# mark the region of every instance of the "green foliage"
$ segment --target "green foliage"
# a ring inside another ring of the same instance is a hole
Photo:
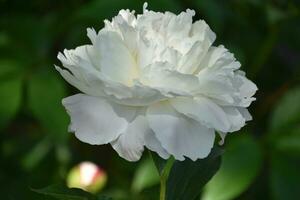
[[[202,197],[203,200],[229,200],[235,198],[245,191],[257,176],[262,165],[262,153],[260,148],[256,141],[248,135],[238,135],[234,138],[228,138],[230,144],[226,145],[226,150],[222,159],[222,163],[220,169],[208,184]]]
[[[33,74],[28,84],[28,88],[29,106],[32,111],[34,115],[41,123],[46,130],[56,139],[61,141],[65,141],[68,135],[67,132],[67,128],[69,120],[67,115],[61,103],[62,99],[66,97],[66,93],[65,86],[61,80],[57,78],[58,76],[49,71],[46,72]]]
[[[140,163],[135,172],[135,173],[132,184],[132,190],[136,193],[140,192],[144,189],[150,187],[159,183],[159,175],[152,160],[149,158]]]
[[[201,191],[203,187],[213,176],[218,170],[220,166],[221,162],[221,157],[223,150],[217,147],[215,147],[207,158],[203,159],[198,159],[196,162],[186,158],[185,161],[175,161],[172,167],[168,178],[167,185],[166,196],[166,200],[193,200],[197,198]]]
[[[296,87],[298,88],[294,88],[287,92],[279,102],[273,113],[271,120],[271,125],[270,129],[274,132],[283,130],[284,131],[291,129],[295,124],[299,124],[300,120],[300,87]]]
[[[32,189],[33,191],[44,195],[53,197],[60,200],[111,200],[111,198],[100,196],[102,197],[98,197],[91,194],[80,189],[72,188],[68,188],[62,184],[58,184],[56,185],[52,185],[42,189]]]
[[[21,103],[22,93],[22,78],[21,74],[22,72],[20,68],[17,64],[12,61],[4,60],[0,60],[0,97],[1,101],[0,106],[0,129],[5,127],[16,114],[19,108]]]
[[[300,161],[299,157],[292,157],[288,155],[280,154],[275,154],[272,156],[271,163],[271,178],[270,176],[272,195],[274,200],[298,199],[300,194],[300,181],[299,183],[300,176],[299,169],[300,165]]]
[[[299,189],[300,187],[299,181],[300,177],[299,169],[300,165],[300,131],[299,127],[300,121],[300,88],[297,87],[290,90],[280,99],[271,119],[271,123],[270,142],[274,149],[272,149],[271,162],[270,178],[270,182],[272,193],[273,198],[277,200],[290,199],[296,199],[299,197],[300,193]]]

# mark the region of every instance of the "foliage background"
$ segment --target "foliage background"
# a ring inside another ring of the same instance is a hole
[[[129,8],[141,13],[143,1],[137,0],[29,0],[25,1],[15,0],[0,0],[0,189],[1,199],[13,200],[18,199],[49,199],[32,192],[29,188],[40,188],[65,179],[69,169],[80,162],[87,160],[97,163],[108,173],[108,183],[101,193],[110,195],[117,199],[157,199],[158,192],[157,175],[145,152],[142,161],[138,163],[130,163],[123,160],[108,146],[91,146],[80,142],[71,134],[66,132],[69,120],[60,102],[63,97],[77,93],[75,89],[66,84],[54,69],[53,64],[60,64],[56,58],[57,53],[65,48],[69,49],[89,42],[86,36],[86,27],[93,27],[98,31],[103,25],[102,20],[115,16],[120,8]],[[202,200],[255,199],[267,199],[290,200],[299,199],[300,193],[300,45],[300,1],[276,0],[270,1],[252,0],[148,0],[149,8],[158,11],[168,10],[177,13],[189,7],[197,11],[196,19],[205,19],[217,35],[216,44],[223,44],[233,52],[242,64],[242,68],[258,86],[257,101],[249,108],[254,118],[242,131],[233,134],[227,138],[225,146],[226,151],[221,169],[218,173],[203,191]]]

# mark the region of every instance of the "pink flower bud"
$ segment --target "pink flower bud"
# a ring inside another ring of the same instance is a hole
[[[96,193],[100,191],[105,185],[107,180],[107,176],[104,170],[99,167],[93,163],[91,162],[83,162],[71,169],[68,175],[67,179],[67,183],[68,187],[73,188],[79,188],[92,193]]]

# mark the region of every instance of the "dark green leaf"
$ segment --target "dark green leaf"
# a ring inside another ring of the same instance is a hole
[[[15,63],[7,61],[0,61],[0,97],[1,101],[0,108],[0,129],[6,126],[9,122],[14,116],[18,110],[21,102],[22,92],[22,82],[21,71],[20,69]]]
[[[26,154],[22,161],[22,164],[25,169],[30,170],[37,166],[46,156],[49,151],[50,151],[51,147],[48,138],[44,138],[46,139],[42,140],[34,146],[28,154]]]
[[[272,143],[274,149],[279,150],[277,151],[288,153],[286,154],[300,155],[300,125],[298,125],[290,131],[282,134],[280,134],[280,136],[274,140],[274,143]]]
[[[294,200],[299,199],[300,193],[300,189],[299,191],[300,185],[300,175],[299,171],[300,167],[300,161],[299,157],[292,157],[292,156],[275,153],[272,157],[271,162],[271,180],[270,178],[272,194],[274,200]]]
[[[299,87],[291,90],[287,92],[284,96],[279,102],[273,113],[271,120],[271,131],[276,132],[283,130],[285,132],[291,128],[294,124],[299,124],[300,122],[300,89]]]
[[[248,187],[253,181],[257,175],[262,164],[262,154],[261,150],[256,142],[248,135],[240,135],[235,138],[230,138],[224,154],[222,159],[222,163],[220,169],[208,184],[205,188],[202,198],[204,200],[229,200],[234,199],[244,191],[248,188]]]
[[[186,158],[186,160],[181,162],[176,160],[170,172],[169,177],[167,183],[167,190],[166,192],[167,200],[193,200],[200,194],[201,190],[206,183],[210,180],[220,167],[221,161],[221,156],[223,151],[220,147],[215,147],[207,158],[203,159],[200,159],[195,162],[191,160]]]
[[[57,185],[52,185],[42,189],[32,189],[33,191],[44,195],[53,197],[57,199],[64,200],[97,200],[97,199],[97,197],[96,197],[91,194],[80,189],[74,188],[69,188],[62,184],[55,184]],[[102,200],[100,199],[98,199],[98,200]]]
[[[48,72],[37,73],[32,76],[29,82],[28,88],[29,106],[35,116],[41,123],[44,128],[56,139],[64,141],[69,134],[67,134],[68,117],[61,103],[62,99],[66,96],[65,86],[61,79],[58,78],[58,73],[57,75],[52,72]]]

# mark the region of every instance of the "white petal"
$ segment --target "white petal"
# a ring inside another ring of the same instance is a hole
[[[105,25],[104,29],[110,31],[114,31],[119,33],[124,43],[128,48],[133,56],[136,54],[137,36],[137,31],[135,28],[136,22],[136,18],[134,14],[134,11],[130,12],[129,10],[120,10],[118,15],[112,19],[112,21],[105,20]]]
[[[203,20],[199,20],[192,25],[191,34],[190,32],[191,37],[188,43],[192,43],[193,44],[182,58],[179,63],[179,68],[178,70],[183,73],[191,74],[202,69],[200,64],[201,62],[205,57],[207,53],[207,52],[214,41],[216,37],[207,24]]]
[[[166,99],[166,97],[160,90],[146,86],[137,82],[131,87],[128,87],[124,85],[114,82],[108,82],[110,83],[105,85],[104,91],[109,97],[111,99],[119,104],[133,106],[144,106],[152,104],[161,100]]]
[[[159,63],[154,63],[150,65],[143,69],[142,77],[141,78],[143,82],[145,85],[149,85],[151,87],[158,88],[163,90],[172,92],[180,94],[190,94],[197,90],[199,82],[198,78],[194,75],[190,74],[184,74],[176,71],[170,70],[168,68],[169,64],[167,63],[163,63],[157,62]]]
[[[97,58],[94,62],[94,65],[96,65],[100,68],[101,72],[113,80],[122,83],[126,85],[131,85],[134,78],[136,78],[138,73],[136,64],[133,57],[128,49],[122,40],[121,36],[117,33],[112,31],[108,31],[102,30],[98,35],[95,41],[93,44],[94,50],[90,52],[92,57]]]
[[[163,158],[166,159],[170,156],[166,151],[161,145],[150,128],[146,119],[144,115],[138,115],[128,126],[127,128],[115,141],[111,142],[112,147],[117,151],[120,156],[129,161],[135,161],[139,160],[141,156],[145,145],[149,149],[155,152]]]
[[[105,144],[110,142],[116,139],[127,127],[129,122],[135,114],[136,110],[130,107],[122,106],[117,105],[102,98],[89,96],[82,94],[77,94],[63,99],[63,104],[71,118],[70,131],[75,132],[76,137],[80,140],[87,143],[92,144]]]
[[[233,107],[224,106],[223,109],[226,114],[228,119],[229,119],[231,126],[230,130],[227,132],[234,132],[240,130],[245,124],[246,120],[243,116],[239,111],[237,108]]]
[[[145,117],[140,115],[129,124],[127,128],[116,140],[111,143],[112,147],[118,152],[119,156],[120,156],[129,161],[135,161],[139,160],[141,156],[144,149],[145,140],[145,136],[148,132],[152,131],[149,128],[147,121],[146,122]]]
[[[91,62],[89,58],[88,52],[92,49],[91,45],[85,45],[69,50],[64,50],[64,54],[59,53],[57,57],[62,63],[65,69],[55,66],[56,69],[64,78],[67,81],[72,85],[81,91],[87,94],[95,96],[103,96],[103,82],[102,77],[100,73],[94,66]]]
[[[228,69],[235,70],[239,68],[241,66],[239,62],[237,62],[233,54],[228,51],[223,45],[221,45],[217,47],[210,47],[207,53],[203,59],[200,65],[201,65],[200,69],[207,68],[212,68],[215,70],[219,70],[223,68]]]
[[[239,89],[240,93],[242,97],[252,97],[254,95],[258,88],[257,87],[253,82],[246,78],[244,74],[243,75],[242,71],[237,71],[236,74],[236,81],[238,78],[241,83]]]
[[[159,141],[152,130],[146,135],[145,136],[145,146],[152,151],[157,153],[158,155],[164,159],[168,159],[170,156],[170,154],[164,149]]]
[[[209,99],[202,97],[198,97],[194,99],[190,98],[177,98],[170,100],[171,103],[177,111],[200,122],[204,124],[209,128],[213,128],[220,131],[227,132],[230,128],[231,125],[226,114],[221,107],[220,107]]]
[[[154,132],[156,136],[166,150],[178,160],[185,160],[184,156],[188,157],[193,160],[200,158],[205,158],[210,152],[214,142],[215,135],[213,129],[209,129],[202,125],[198,122],[190,118],[188,118],[176,112],[168,102],[164,102],[155,104],[149,107],[147,113],[147,118],[149,122],[150,127]]]
[[[248,121],[252,120],[252,117],[248,110],[249,109],[239,107],[237,108],[242,115],[244,117],[246,121]]]

